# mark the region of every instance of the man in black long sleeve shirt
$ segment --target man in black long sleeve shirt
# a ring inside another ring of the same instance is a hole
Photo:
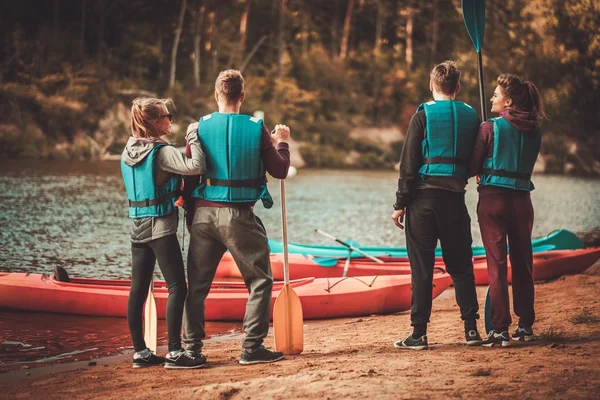
[[[394,343],[396,348],[424,349],[428,348],[426,332],[432,308],[432,286],[436,243],[440,240],[446,269],[453,279],[457,300],[464,323],[466,344],[471,345],[481,345],[481,338],[477,330],[478,308],[473,271],[470,218],[465,203],[464,195],[467,182],[467,169],[479,123],[476,113],[471,107],[454,99],[459,89],[460,73],[454,62],[446,61],[432,69],[430,85],[434,100],[421,105],[410,122],[400,161],[400,174],[392,218],[395,225],[402,229],[405,215],[407,219],[406,239],[411,269],[413,292],[412,296],[411,323],[414,329],[411,335]]]

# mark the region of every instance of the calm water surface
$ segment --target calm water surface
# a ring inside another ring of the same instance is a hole
[[[130,278],[130,249],[125,191],[120,177],[119,164],[115,162],[46,164],[31,165],[23,162],[0,165],[0,271],[50,273],[55,265],[62,265],[73,276],[108,278]],[[364,246],[405,246],[404,234],[392,224],[390,217],[395,196],[397,173],[384,171],[367,171],[301,170],[297,176],[286,181],[287,196],[288,232],[289,241],[330,245],[335,243],[313,232],[317,227],[342,239],[352,239]],[[537,189],[531,192],[535,210],[534,236],[542,236],[560,227],[576,232],[584,231],[600,226],[600,180],[538,175],[533,178]],[[258,204],[254,212],[261,217],[271,238],[281,240],[281,226],[279,180],[271,179],[269,186],[275,200],[274,208],[267,210]],[[470,183],[467,192],[467,204],[472,220],[473,244],[482,244],[476,218],[477,195],[475,185]],[[181,243],[183,238],[181,227],[178,234]],[[185,254],[189,236],[186,231]]]
[[[118,162],[76,163],[38,163],[14,162],[0,164],[0,271],[50,273],[55,265],[63,266],[72,276],[107,278],[130,278],[130,255],[126,199]],[[301,170],[297,176],[286,181],[289,241],[329,245],[335,244],[314,232],[317,227],[342,239],[352,239],[365,246],[405,246],[404,234],[393,225],[390,218],[395,197],[397,173],[392,171],[360,171]],[[125,319],[87,317],[14,312],[0,312],[0,371],[29,364],[96,357],[131,347]],[[533,177],[536,189],[532,194],[535,210],[534,236],[544,235],[558,228],[565,228],[575,232],[584,231],[600,226],[600,180],[538,175]],[[258,205],[255,212],[261,217],[271,238],[281,240],[279,180],[271,179],[269,185],[276,204],[270,211]],[[467,192],[467,205],[471,215],[474,244],[482,244],[475,214],[477,199],[475,184],[470,183]],[[212,333],[219,334],[242,330],[238,324],[216,325]],[[185,254],[189,237],[186,232]],[[183,240],[181,228],[178,237]]]

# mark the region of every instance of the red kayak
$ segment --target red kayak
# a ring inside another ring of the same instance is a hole
[[[556,250],[537,253],[533,254],[533,269],[534,281],[543,281],[559,277],[564,274],[574,274],[579,273],[595,263],[600,257],[600,248],[587,248],[589,249],[565,250]],[[367,258],[352,258],[348,270],[347,276],[382,275],[395,275],[410,274],[410,263],[406,257],[379,257],[385,263],[379,264]],[[298,254],[289,254],[290,279],[301,279],[308,276],[317,278],[342,276],[346,260],[341,258],[332,266],[324,267],[319,264],[324,258],[313,258]],[[226,252],[217,270],[217,277],[230,277],[241,278],[239,271],[230,254]],[[485,256],[478,256],[473,259],[475,281],[477,285],[488,285],[487,264]],[[283,267],[282,254],[271,254],[271,266],[273,274],[275,280],[283,280]],[[436,258],[435,266],[446,268],[442,258]],[[511,281],[510,260],[508,280]]]
[[[130,281],[72,278],[70,282],[62,282],[46,275],[18,273],[0,273],[0,308],[10,309],[96,316],[125,317],[129,290]],[[291,281],[291,285],[302,303],[304,319],[315,319],[363,316],[373,314],[384,314],[410,310],[411,296],[411,284],[409,275],[391,275],[389,276],[370,276],[343,278],[308,278]],[[206,319],[214,321],[239,321],[243,320],[248,294],[247,290],[243,282],[214,282],[206,302]],[[168,292],[164,282],[155,282],[155,298],[159,318],[164,318]],[[451,277],[445,273],[436,273],[434,279],[433,299],[442,293],[451,283]],[[283,282],[274,282],[271,312],[275,300],[283,286]]]

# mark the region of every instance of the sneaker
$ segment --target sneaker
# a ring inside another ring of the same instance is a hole
[[[492,329],[488,334],[487,339],[482,342],[482,346],[487,347],[501,346],[502,347],[509,347],[511,344],[509,335],[507,331],[498,332]]]
[[[165,362],[165,359],[152,353],[149,349],[147,349],[141,352],[136,352],[133,357],[133,368],[144,368],[152,366],[161,365]]]
[[[405,339],[394,342],[394,347],[401,349],[424,350],[428,349],[427,335],[423,335],[417,339],[413,338],[412,334]]]
[[[482,344],[482,339],[480,335],[476,329],[472,330],[465,331],[465,341],[468,346],[477,346]]]
[[[528,326],[529,327],[524,327],[518,326],[512,335],[512,339],[519,340],[530,341],[534,340],[534,336],[533,332],[532,327]]]
[[[281,352],[272,351],[261,345],[257,349],[253,350],[243,349],[241,355],[239,362],[240,364],[247,365],[261,363],[268,363],[278,361],[284,358],[284,354]]]
[[[191,351],[187,351],[179,350],[180,351],[170,352],[166,355],[164,368],[169,369],[195,369],[204,367],[206,364],[206,357],[201,353]]]

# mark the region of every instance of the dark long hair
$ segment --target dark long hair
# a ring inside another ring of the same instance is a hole
[[[548,118],[543,103],[540,93],[533,83],[525,80],[519,76],[507,73],[500,75],[497,79],[497,83],[501,90],[503,95],[511,99],[515,109],[532,113],[537,116],[538,119]]]

